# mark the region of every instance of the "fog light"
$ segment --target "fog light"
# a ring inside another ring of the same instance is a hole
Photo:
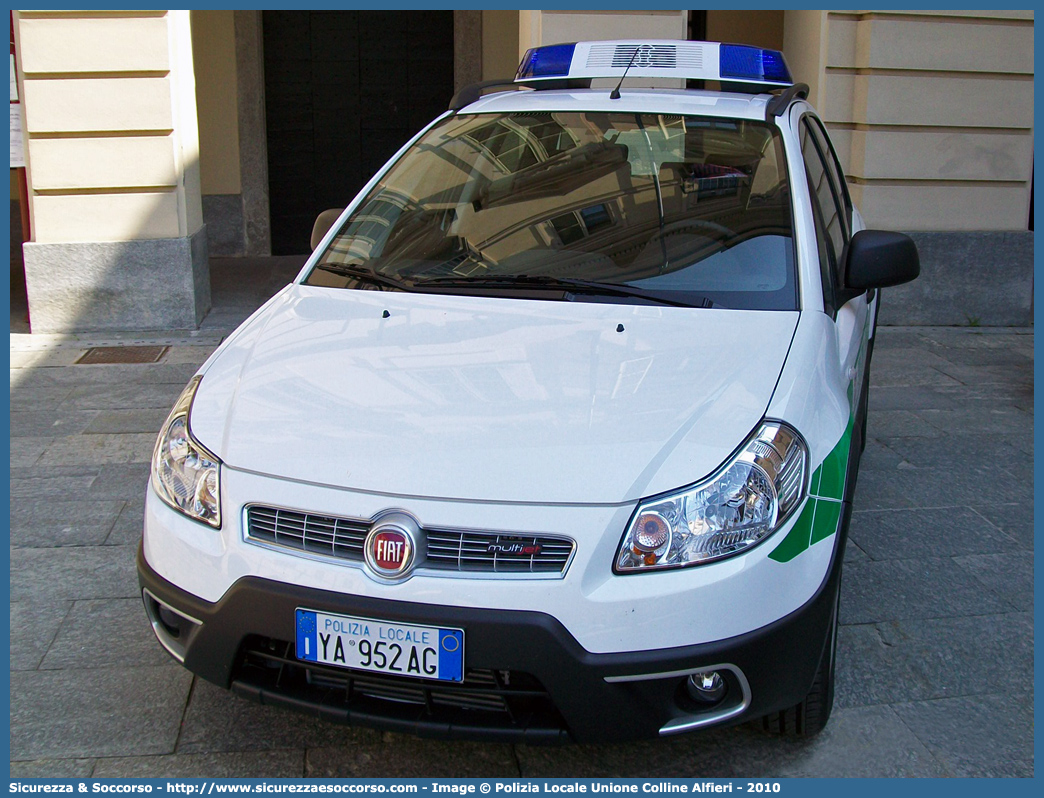
[[[176,639],[180,636],[181,626],[184,620],[169,608],[162,604],[158,604],[158,614],[160,621],[168,633]]]
[[[702,672],[691,674],[688,679],[686,685],[689,695],[698,702],[706,704],[715,704],[723,698],[728,687],[718,671],[712,672]]]
[[[145,609],[158,641],[174,658],[183,663],[185,658],[187,644],[195,629],[202,626],[202,622],[161,602],[147,589],[143,589],[143,598]]]

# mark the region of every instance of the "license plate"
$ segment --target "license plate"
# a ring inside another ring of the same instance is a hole
[[[296,655],[299,660],[355,669],[444,681],[463,681],[464,630],[398,624],[374,619],[329,614],[298,608],[296,612]]]

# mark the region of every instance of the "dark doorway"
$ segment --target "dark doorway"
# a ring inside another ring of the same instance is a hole
[[[707,37],[707,10],[691,10],[688,12],[687,35],[688,41],[706,41]],[[691,79],[686,81],[686,88],[690,89],[701,90],[705,89],[705,81],[701,79]]]
[[[707,37],[707,10],[689,10],[687,37],[689,41],[705,41]]]
[[[272,249],[274,255],[308,253],[311,229],[317,215],[325,209],[345,206],[383,163],[419,129],[445,110],[453,92],[453,11],[263,11],[264,56]]]

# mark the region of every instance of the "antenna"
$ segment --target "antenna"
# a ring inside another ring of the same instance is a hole
[[[612,100],[620,99],[621,95],[619,90],[623,81],[626,77],[627,73],[633,64],[642,46],[636,44],[634,52],[617,85],[610,94],[609,98]]]

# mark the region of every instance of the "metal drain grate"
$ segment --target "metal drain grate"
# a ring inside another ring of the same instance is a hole
[[[75,362],[78,364],[144,364],[157,362],[167,350],[168,346],[117,346],[115,347],[95,347],[90,349]]]

